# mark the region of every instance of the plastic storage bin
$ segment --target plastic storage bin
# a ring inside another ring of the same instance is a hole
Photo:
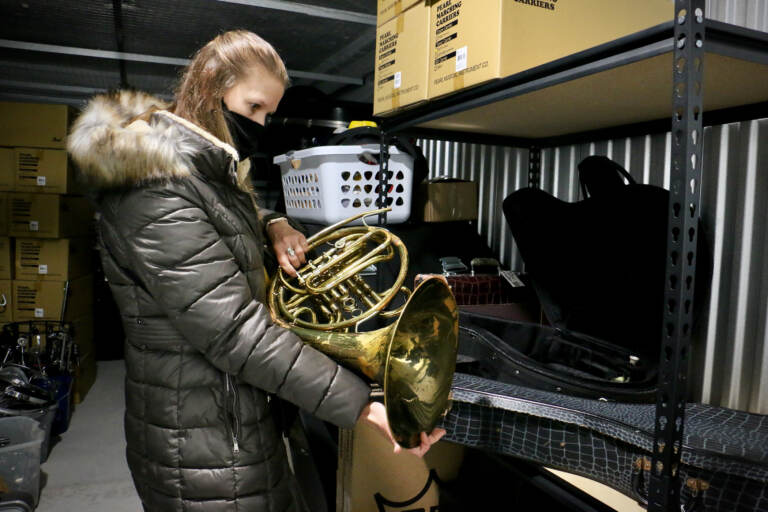
[[[273,161],[280,167],[287,214],[295,219],[320,224],[332,224],[361,212],[377,209],[385,205],[379,205],[379,161],[380,145],[367,145],[320,146],[276,156]],[[387,214],[387,223],[394,224],[405,222],[410,215],[413,172],[413,157],[390,145],[389,174],[389,188],[386,206],[392,207],[392,211]],[[368,217],[365,222],[376,225],[377,217]],[[350,225],[361,225],[364,221],[358,220]]]
[[[67,431],[71,420],[72,410],[72,398],[73,376],[66,374],[51,378],[57,382],[56,393],[56,397],[58,405],[51,429],[51,435],[58,435]]]
[[[0,449],[0,487],[7,488],[10,492],[24,497],[28,496],[35,507],[39,501],[41,448],[46,434],[34,418],[22,416],[9,416],[0,418],[0,436],[6,439],[8,444]]]
[[[52,436],[52,426],[58,406],[57,401],[45,406],[41,406],[39,409],[19,410],[14,410],[4,409],[0,415],[0,419],[7,417],[22,417],[29,418],[37,422],[44,434],[40,452],[40,463],[46,462],[49,453],[51,434]]]

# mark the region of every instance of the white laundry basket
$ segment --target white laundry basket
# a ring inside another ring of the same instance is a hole
[[[273,161],[280,167],[287,214],[295,219],[319,224],[332,224],[359,213],[379,208],[379,144],[363,145],[321,146],[287,153],[275,157]],[[389,181],[387,204],[393,210],[387,214],[387,224],[405,223],[410,214],[414,158],[390,145],[390,157],[388,165]],[[370,224],[377,224],[376,216],[365,219]],[[350,224],[363,224],[362,219]]]

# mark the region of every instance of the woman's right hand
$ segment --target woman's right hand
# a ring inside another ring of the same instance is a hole
[[[370,402],[365,407],[361,413],[358,421],[367,423],[372,426],[393,444],[393,452],[397,453],[404,451],[411,453],[419,457],[423,457],[434,443],[436,443],[446,432],[443,428],[436,428],[429,434],[421,432],[421,445],[410,449],[403,449],[395,440],[390,429],[384,405],[379,402]]]

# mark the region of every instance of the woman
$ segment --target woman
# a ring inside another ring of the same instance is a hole
[[[102,264],[121,313],[126,333],[126,430],[128,462],[145,511],[292,510],[292,479],[280,434],[273,419],[271,393],[341,427],[352,427],[356,421],[367,421],[391,438],[382,405],[369,402],[369,387],[351,372],[300,341],[293,333],[272,324],[265,304],[264,242],[271,242],[281,266],[290,274],[305,261],[306,239],[283,215],[256,210],[249,184],[247,158],[256,148],[266,115],[276,109],[288,81],[284,64],[271,46],[251,32],[235,31],[220,35],[199,50],[181,80],[173,108],[143,93],[123,92],[93,98],[74,126],[67,145],[73,158],[95,193],[99,207],[98,233]],[[443,433],[436,429],[413,452],[421,456]]]

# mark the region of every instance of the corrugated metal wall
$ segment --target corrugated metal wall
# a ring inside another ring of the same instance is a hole
[[[711,292],[694,339],[696,357],[691,382],[698,399],[707,403],[768,414],[768,288],[762,285],[768,282],[768,119],[705,128],[705,151],[701,209],[702,227],[712,261]],[[477,181],[479,185],[478,230],[506,268],[521,270],[523,265],[501,210],[501,203],[511,192],[527,185],[528,149],[426,140],[419,143],[429,161],[430,177],[445,175]],[[670,133],[632,137],[542,150],[541,188],[564,200],[580,200],[577,165],[586,155],[604,155],[623,165],[637,181],[668,188],[670,168]]]
[[[703,312],[693,339],[695,349],[691,385],[696,399],[706,403],[764,414],[768,413],[768,288],[762,284],[768,282],[768,119],[705,128],[701,215],[702,226],[712,262],[711,285],[708,299],[701,304]],[[527,185],[528,149],[426,140],[420,140],[420,145],[429,163],[430,177],[445,175],[473,180],[479,183],[479,211],[478,230],[506,267],[520,271],[523,265],[501,211],[501,202],[513,191]],[[542,150],[541,188],[566,201],[580,200],[576,165],[585,157],[594,154],[605,155],[624,166],[638,182],[669,187],[671,134],[667,133],[624,138]],[[768,0],[709,0],[707,7],[707,17],[768,32]]]
[[[768,282],[768,119],[705,128],[705,151],[701,206],[702,228],[712,261],[711,292],[694,339],[696,357],[691,383],[698,399],[707,403],[768,414],[768,288],[762,285]],[[478,230],[506,268],[521,270],[523,265],[501,210],[501,203],[511,192],[527,185],[528,149],[421,140],[420,145],[429,163],[430,177],[445,175],[477,181],[479,185]],[[604,155],[623,165],[637,181],[668,188],[670,168],[670,133],[639,136],[542,150],[541,188],[565,201],[580,200],[577,165],[584,157],[595,154]]]
[[[768,30],[768,2],[765,0],[707,0],[705,17],[757,30],[765,31]]]

